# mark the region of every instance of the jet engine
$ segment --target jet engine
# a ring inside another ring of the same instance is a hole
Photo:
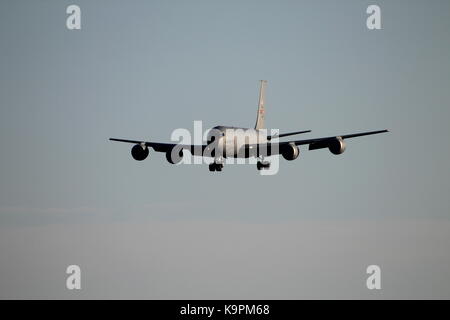
[[[298,146],[292,143],[282,147],[281,153],[284,159],[291,161],[296,159],[299,155],[300,152]]]
[[[174,147],[166,152],[166,158],[168,162],[172,164],[176,164],[180,162],[183,158],[183,149],[181,148]]]
[[[346,147],[346,142],[340,137],[336,137],[336,138],[331,140],[328,145],[330,152],[336,155],[342,154],[345,151]]]
[[[136,144],[131,150],[132,157],[136,160],[139,161],[146,159],[149,154],[149,150],[147,146],[138,144]]]

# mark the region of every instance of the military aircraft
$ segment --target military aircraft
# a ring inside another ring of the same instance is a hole
[[[207,143],[201,145],[166,143],[110,138],[110,140],[134,144],[131,150],[132,157],[139,162],[146,159],[149,154],[149,147],[158,152],[164,152],[168,162],[174,164],[179,163],[183,158],[183,151],[187,150],[193,155],[214,158],[213,162],[209,164],[209,171],[222,171],[226,158],[230,157],[237,158],[257,157],[257,170],[270,169],[270,162],[265,160],[265,156],[282,155],[284,159],[291,161],[296,159],[300,155],[299,145],[308,145],[310,150],[328,148],[331,153],[337,155],[342,154],[346,148],[346,140],[351,138],[388,132],[388,130],[381,130],[301,140],[279,141],[279,138],[311,132],[311,130],[306,130],[272,135],[268,135],[265,127],[265,92],[267,84],[267,80],[261,80],[256,123],[254,128],[242,128],[227,126],[217,126],[211,129],[207,136]]]

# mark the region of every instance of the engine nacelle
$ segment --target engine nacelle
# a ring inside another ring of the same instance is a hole
[[[292,143],[288,145],[283,147],[281,151],[280,149],[281,152],[280,152],[284,159],[291,161],[296,159],[299,155],[300,152],[298,146],[296,146],[296,145]]]
[[[149,150],[147,146],[138,144],[136,144],[131,150],[132,157],[136,160],[139,161],[146,159],[149,154]]]
[[[346,142],[340,137],[336,137],[336,138],[330,141],[328,147],[331,153],[335,154],[336,155],[342,154],[345,151],[346,147]]]
[[[176,164],[180,162],[183,158],[183,149],[178,147],[174,147],[166,152],[166,158],[168,162],[172,164]]]

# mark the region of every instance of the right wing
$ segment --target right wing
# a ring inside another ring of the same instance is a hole
[[[165,153],[169,151],[172,151],[175,146],[181,150],[184,149],[190,150],[191,154],[195,155],[202,156],[205,149],[208,145],[187,145],[170,143],[166,143],[150,142],[133,140],[121,139],[111,138],[108,140],[128,143],[137,144],[142,144],[153,149],[157,152],[161,152]]]

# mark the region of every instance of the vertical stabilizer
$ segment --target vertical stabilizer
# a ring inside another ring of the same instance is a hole
[[[257,116],[256,124],[255,125],[255,129],[263,129],[265,125],[265,108],[264,104],[265,100],[265,91],[267,84],[267,80],[261,80],[261,84],[259,98]]]

